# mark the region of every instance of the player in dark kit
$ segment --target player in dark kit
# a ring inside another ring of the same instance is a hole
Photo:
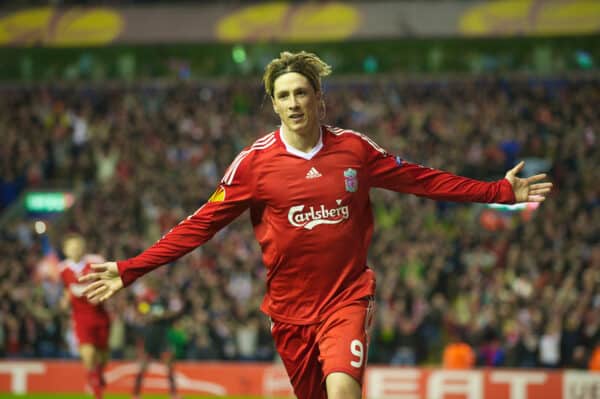
[[[103,301],[144,274],[161,265],[172,262],[205,242],[244,211],[249,208],[254,231],[263,253],[263,262],[267,269],[267,289],[261,308],[272,319],[272,334],[298,399],[360,399],[367,354],[368,330],[372,317],[376,277],[365,261],[374,226],[369,193],[375,187],[446,201],[513,203],[544,200],[551,188],[551,183],[543,183],[544,174],[522,179],[516,176],[523,166],[523,162],[508,171],[504,179],[493,182],[478,181],[411,163],[398,156],[391,155],[365,135],[354,131],[320,124],[325,106],[321,89],[321,77],[330,74],[330,67],[313,54],[284,52],[267,66],[264,76],[265,88],[282,125],[242,151],[233,161],[210,200],[141,254],[128,260],[94,265],[95,273],[82,279],[92,283],[85,289],[89,300]]]
[[[105,261],[98,255],[85,254],[85,240],[78,234],[69,234],[63,238],[62,249],[66,259],[59,264],[60,275],[64,286],[63,307],[68,307],[70,303],[72,322],[79,346],[79,353],[87,373],[88,384],[96,399],[102,398],[102,392],[104,385],[103,371],[108,359],[108,339],[110,324],[109,316],[102,304],[94,304],[89,302],[83,294],[84,287],[77,279],[91,270],[90,264]]]
[[[163,362],[167,369],[167,377],[169,384],[169,390],[171,399],[178,399],[174,369],[175,352],[169,345],[168,338],[169,331],[174,320],[180,316],[183,308],[183,305],[179,297],[174,298],[170,298],[165,291],[166,290],[156,286],[156,282],[152,282],[139,299],[138,308],[142,325],[141,330],[143,341],[143,352],[141,355],[140,367],[136,376],[133,393],[133,398],[136,399],[140,398],[143,378],[149,364],[152,359],[157,359]]]

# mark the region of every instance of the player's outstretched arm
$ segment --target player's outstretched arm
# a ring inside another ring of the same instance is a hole
[[[539,174],[526,178],[520,178],[516,176],[523,168],[526,162],[521,161],[513,168],[508,171],[505,176],[512,186],[515,197],[517,203],[528,202],[543,202],[552,189],[552,182],[541,182],[546,178],[546,174]]]
[[[87,274],[82,276],[77,280],[80,282],[91,282],[82,292],[91,303],[99,303],[104,301],[112,296],[124,286],[116,262],[104,262],[106,263],[94,264],[91,265],[93,272]]]

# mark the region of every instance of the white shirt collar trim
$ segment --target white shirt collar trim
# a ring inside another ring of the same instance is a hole
[[[284,127],[282,124],[280,127],[280,136],[281,140],[285,147],[287,151],[291,154],[307,160],[311,159],[322,149],[323,145],[322,136],[323,138],[323,129],[324,128],[320,127],[320,133],[318,141],[316,145],[308,152],[304,152],[297,149],[288,144],[285,139],[283,132],[284,132]]]
[[[78,262],[74,262],[73,260],[69,259],[68,260],[68,264],[70,269],[77,274],[80,274],[87,264],[84,259],[82,259]]]

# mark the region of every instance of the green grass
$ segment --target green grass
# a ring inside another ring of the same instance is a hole
[[[22,395],[0,393],[0,399],[55,399],[59,398],[70,399],[89,399],[93,397],[91,395],[58,393],[39,394],[29,393]],[[217,399],[215,398],[224,399],[263,399],[263,397],[251,396],[205,396],[181,394],[182,399]],[[130,399],[132,395],[128,394],[105,394],[103,399]],[[167,399],[170,397],[165,394],[143,394],[141,399]]]

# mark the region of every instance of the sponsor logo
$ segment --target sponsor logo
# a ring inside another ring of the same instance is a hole
[[[315,167],[311,167],[311,168],[307,173],[305,177],[307,179],[312,179],[317,178],[322,176],[322,175]]]
[[[312,206],[307,208],[303,205],[295,206],[291,207],[288,213],[288,219],[291,224],[296,227],[302,227],[308,230],[312,230],[316,226],[322,224],[337,224],[349,218],[349,209],[348,205],[341,205],[341,200],[336,200],[338,207],[334,208],[328,208],[322,204],[316,207]]]
[[[220,185],[210,197],[207,202],[221,202],[225,200],[226,196],[226,192],[224,187]]]
[[[233,12],[227,14],[216,23],[215,32],[219,39],[228,42],[285,40],[289,41],[318,40],[342,40],[349,37],[358,30],[361,25],[361,10],[357,7],[337,2],[322,4],[315,3],[301,4],[295,4],[291,2],[273,2],[264,4],[257,4],[241,8],[234,8]],[[331,20],[336,20],[332,25]]]
[[[509,36],[547,34],[559,34],[565,32],[572,34],[596,31],[600,17],[600,8],[598,2],[592,1],[548,2],[524,1],[516,2],[508,0],[501,1],[474,3],[470,7],[465,7],[465,11],[459,17],[458,30],[465,36]]]
[[[358,186],[357,173],[355,169],[349,168],[344,171],[345,188],[347,192],[356,192],[358,188]]]
[[[10,45],[23,46],[41,45],[63,47],[107,44],[116,40],[125,28],[125,18],[116,8],[96,7],[32,7],[10,13],[0,19],[0,46]]]
[[[178,389],[198,392],[218,396],[223,396],[228,393],[226,387],[218,383],[202,379],[191,378],[179,369],[174,375]],[[105,377],[107,384],[118,389],[131,389],[133,376],[137,374],[139,366],[132,364],[120,364],[105,373]],[[169,387],[167,367],[159,364],[152,363],[148,366],[147,375],[144,380],[144,385],[156,389],[166,390]]]
[[[401,157],[400,156],[396,156],[395,159],[395,161],[398,167],[401,167],[403,163],[403,161]]]

